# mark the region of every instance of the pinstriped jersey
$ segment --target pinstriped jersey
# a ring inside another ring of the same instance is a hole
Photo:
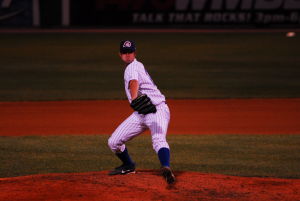
[[[146,70],[143,64],[135,59],[132,63],[128,64],[125,70],[124,75],[125,89],[128,100],[131,102],[131,96],[129,88],[129,84],[130,80],[137,80],[139,84],[138,95],[143,94],[147,94],[148,96],[151,100],[154,105],[158,105],[163,102],[165,102],[165,97],[160,91],[155,84]]]

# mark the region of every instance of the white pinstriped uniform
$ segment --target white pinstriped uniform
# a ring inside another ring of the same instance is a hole
[[[135,60],[126,67],[124,74],[125,89],[129,102],[131,102],[131,97],[129,88],[129,84],[130,80],[137,80],[139,84],[138,94],[147,94],[150,98],[153,104],[156,105],[157,111],[156,113],[151,113],[146,115],[138,114],[138,112],[133,112],[125,121],[121,123],[111,136],[108,141],[109,146],[113,152],[118,153],[125,151],[125,145],[124,143],[139,135],[145,130],[150,129],[152,140],[153,149],[157,152],[164,147],[169,149],[169,146],[166,140],[166,137],[168,126],[170,119],[170,112],[168,107],[165,101],[165,97],[160,91],[154,83],[149,75],[145,69],[143,64],[135,59]]]

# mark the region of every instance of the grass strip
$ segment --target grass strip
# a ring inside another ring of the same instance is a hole
[[[171,147],[171,162],[174,170],[183,171],[197,171],[207,173],[216,173],[241,176],[276,177],[283,178],[300,178],[299,168],[300,166],[300,135],[168,135],[168,141]],[[119,165],[119,161],[109,149],[107,145],[108,135],[92,135],[88,136],[66,135],[60,136],[37,136],[15,137],[0,137],[0,177],[10,177],[35,174],[78,172],[98,171],[109,170]],[[138,169],[156,169],[160,167],[157,156],[152,148],[150,135],[142,135],[127,143],[128,149],[136,163]]]
[[[123,72],[123,65],[118,56],[118,46],[121,39],[127,38],[135,40],[137,44],[137,56],[145,65],[157,85],[168,98],[247,98],[300,97],[300,59],[299,55],[300,49],[300,37],[287,38],[284,33],[84,33],[28,34],[0,34],[0,53],[1,57],[0,76],[0,101],[57,100],[84,100],[107,99],[124,99]]]

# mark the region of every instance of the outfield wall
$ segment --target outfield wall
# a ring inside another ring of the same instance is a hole
[[[276,28],[295,28],[300,27],[300,0],[198,0],[125,0],[121,1],[113,0],[53,0],[49,1],[33,0],[0,0],[0,27],[39,27],[43,28],[62,27],[81,27],[79,28],[94,27],[100,28],[107,27],[113,27],[174,28]]]

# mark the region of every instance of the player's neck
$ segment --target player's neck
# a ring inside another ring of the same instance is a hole
[[[136,58],[133,59],[133,60],[129,62],[125,62],[125,67],[126,67],[130,64],[136,60]]]

